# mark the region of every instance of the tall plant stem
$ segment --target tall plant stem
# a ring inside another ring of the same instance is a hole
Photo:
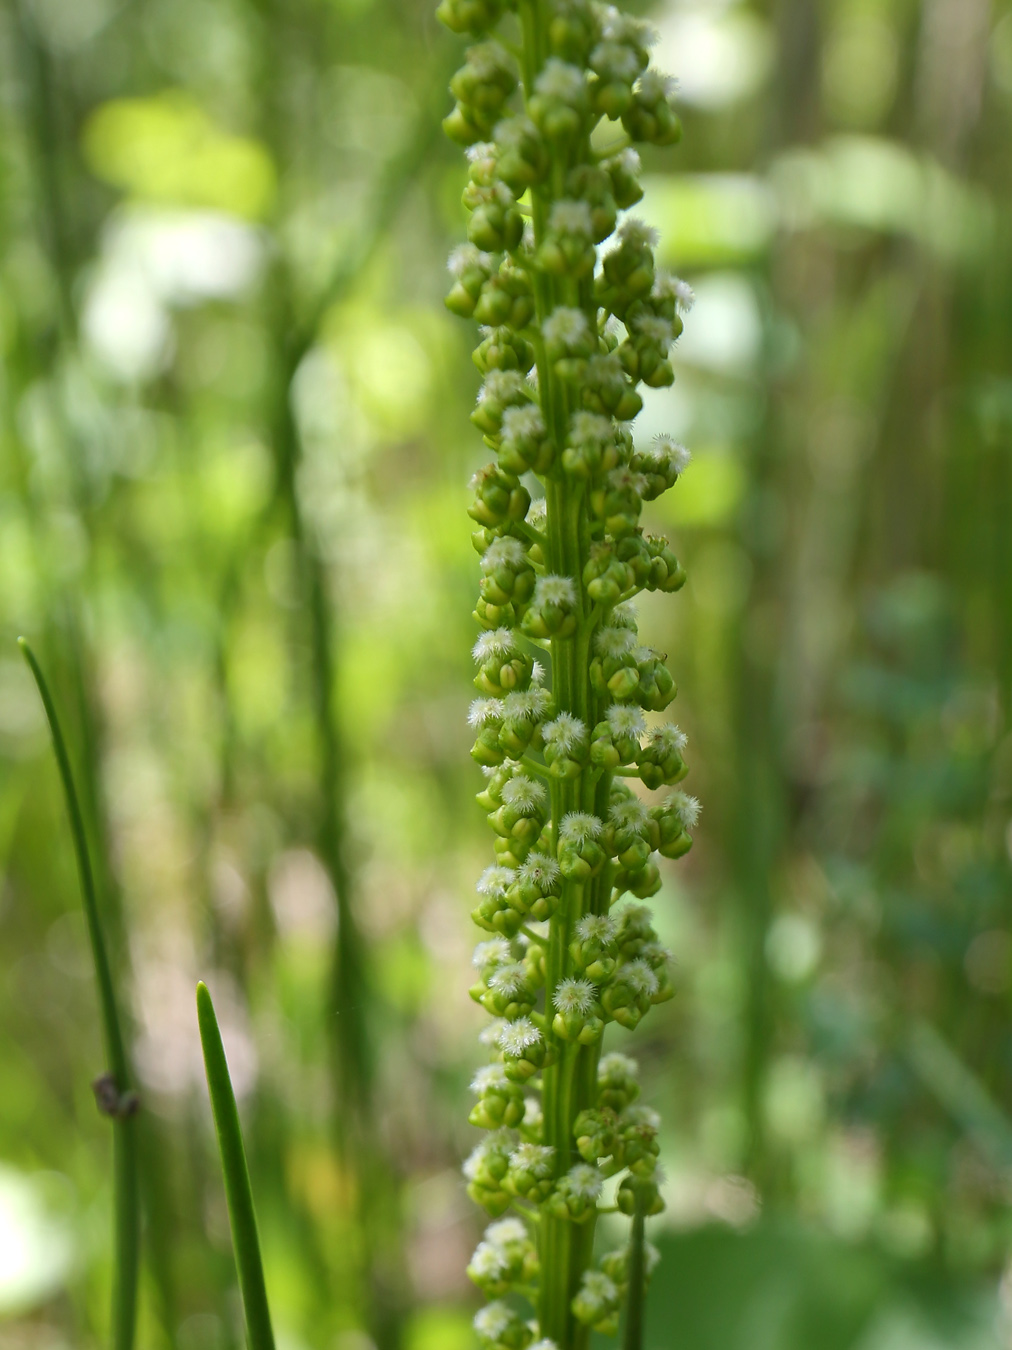
[[[79,874],[83,904],[97,981],[103,1035],[115,1096],[109,1111],[113,1118],[114,1144],[114,1200],[115,1256],[112,1312],[113,1350],[130,1350],[134,1342],[140,1245],[140,1215],[137,1152],[137,1122],[133,1111],[132,1084],[112,970],[108,955],[88,851],[84,821],[57,712],[42,670],[26,639],[19,638],[19,645],[36,683],[48,721],[67,806]]]
[[[629,1263],[629,1290],[623,1339],[623,1350],[642,1350],[646,1284],[645,1251],[645,1217],[642,1205],[637,1205],[632,1222]]]
[[[218,1142],[235,1257],[250,1350],[274,1350],[274,1340],[267,1297],[255,1212],[239,1117],[224,1050],[210,994],[206,986],[200,981],[196,994],[198,1022],[209,1094]]]

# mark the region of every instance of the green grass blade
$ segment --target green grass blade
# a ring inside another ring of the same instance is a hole
[[[622,1350],[642,1350],[646,1280],[645,1257],[645,1218],[642,1203],[638,1203],[633,1217],[630,1241],[628,1298]]]
[[[111,964],[108,956],[88,850],[82,813],[56,708],[38,660],[24,637],[17,642],[36,682],[50,728],[70,822],[98,990],[102,1026],[110,1073],[96,1081],[96,1095],[101,1110],[113,1118],[114,1146],[114,1241],[115,1249],[112,1316],[112,1342],[115,1350],[132,1350],[135,1335],[140,1246],[140,1208],[138,1174],[138,1149],[135,1113],[137,1101],[132,1085]]]
[[[196,993],[199,1029],[210,1098],[221,1158],[236,1263],[247,1328],[250,1350],[275,1350],[249,1175],[236,1103],[219,1029],[208,988],[200,981]]]

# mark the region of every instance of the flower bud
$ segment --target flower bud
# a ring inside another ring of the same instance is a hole
[[[619,1323],[620,1295],[615,1283],[601,1270],[589,1270],[583,1273],[581,1288],[572,1301],[572,1312],[578,1320],[604,1335],[611,1336],[617,1332]]]
[[[532,744],[540,743],[540,723],[550,708],[550,695],[541,687],[532,685],[528,690],[508,695],[502,705],[502,721],[499,732],[499,744],[505,754],[514,759],[520,758]],[[530,795],[544,791],[539,786],[525,779]],[[507,790],[516,791],[507,784],[503,790],[503,801],[507,800]]]
[[[534,316],[535,306],[530,274],[507,256],[500,266],[498,273],[489,276],[485,281],[473,312],[474,318],[481,324],[495,327],[506,326],[518,331],[528,326]]]
[[[558,906],[559,896],[558,892],[560,872],[558,865],[552,858],[539,852],[531,852],[516,872],[515,880],[507,892],[507,900],[519,913],[539,923],[550,919]]]
[[[619,349],[619,356],[626,373],[633,382],[642,381],[651,387],[670,386],[674,380],[673,370],[667,357],[670,346],[676,335],[672,323],[667,319],[637,305],[631,306],[626,315],[629,336]]]
[[[515,1285],[527,1284],[537,1275],[538,1263],[534,1245],[524,1223],[518,1218],[503,1219],[487,1228],[483,1239],[476,1249],[467,1268],[467,1275],[490,1297],[498,1297],[509,1293]]]
[[[492,273],[493,261],[492,256],[479,250],[472,244],[466,244],[454,249],[448,261],[448,268],[454,280],[451,290],[445,298],[446,307],[461,317],[468,318],[472,317],[483,286]]]
[[[676,792],[670,796],[663,805],[652,809],[651,814],[657,824],[658,838],[655,846],[662,856],[670,858],[679,858],[691,849],[692,841],[687,831],[695,827],[700,813],[699,800],[682,792]]]
[[[564,816],[559,825],[557,859],[563,875],[571,880],[585,881],[598,873],[608,857],[598,841],[603,831],[603,822],[596,815],[580,812],[571,812]]]
[[[658,979],[650,965],[641,959],[619,965],[610,982],[602,991],[601,1002],[604,1012],[628,1030],[633,1030],[650,1008],[653,995],[658,991]]]
[[[517,858],[516,866],[527,855],[537,842],[545,821],[547,795],[543,786],[522,774],[515,774],[502,788],[503,804],[488,816],[489,823],[499,836],[508,842],[509,851]],[[527,695],[510,695],[509,699],[524,699]]]
[[[633,93],[631,104],[622,115],[622,124],[633,141],[661,146],[675,145],[680,139],[682,132],[681,123],[671,104],[675,89],[675,81],[653,70],[647,70],[640,79]]]
[[[617,704],[609,708],[605,719],[593,729],[590,753],[591,761],[608,769],[613,769],[630,763],[635,759],[640,747],[640,737],[645,733],[645,721],[639,708],[626,704]]]
[[[515,878],[515,871],[507,866],[494,866],[485,869],[477,883],[476,888],[480,898],[479,904],[471,913],[471,919],[481,928],[511,939],[518,932],[523,921],[522,916],[509,906],[506,895]]]
[[[555,1148],[529,1143],[521,1143],[510,1157],[510,1166],[504,1184],[516,1195],[530,1199],[533,1203],[541,1203],[552,1191],[554,1184],[554,1168]]]
[[[529,636],[537,638],[569,637],[576,631],[577,590],[571,578],[549,574],[537,578],[531,602],[521,621],[522,630]]]
[[[597,1001],[595,988],[588,980],[568,978],[558,984],[553,995],[552,1002],[556,1010],[552,1025],[554,1033],[563,1040],[587,1045],[596,1043],[603,1032],[603,1023]]]
[[[642,169],[640,158],[636,151],[629,147],[602,162],[601,168],[608,173],[615,202],[619,210],[627,210],[640,201],[644,195],[640,180]]]
[[[518,475],[528,471],[544,474],[548,472],[554,459],[554,447],[546,429],[542,413],[536,404],[529,403],[523,406],[507,408],[503,414],[499,461],[503,468]]]
[[[563,467],[567,473],[575,477],[588,479],[615,468],[621,463],[621,447],[614,424],[609,416],[588,412],[577,412],[570,420],[567,443],[562,456]]]
[[[441,0],[436,12],[438,19],[452,31],[459,34],[470,33],[477,35],[485,33],[497,23],[502,14],[504,6],[502,0]]]
[[[659,1191],[658,1181],[659,1169],[655,1169],[652,1178],[643,1178],[630,1173],[624,1177],[617,1192],[616,1201],[620,1210],[627,1215],[632,1215],[636,1212],[637,1204],[648,1217],[663,1213],[665,1206]]]
[[[661,712],[667,707],[677,694],[677,687],[665,663],[663,655],[651,648],[637,647],[633,653],[639,681],[635,696],[640,706],[649,711]]]
[[[494,697],[501,697],[511,692],[524,690],[529,686],[533,674],[534,660],[522,650],[517,636],[510,629],[503,627],[481,634],[471,652],[479,670],[474,680],[475,687],[483,694]]]
[[[547,1060],[548,1050],[541,1032],[528,1017],[523,1017],[504,1025],[499,1034],[498,1043],[503,1055],[504,1071],[509,1080],[516,1083],[524,1083],[543,1068]]]
[[[620,421],[627,421],[635,416],[642,408],[642,399],[623,370],[620,359],[615,352],[595,356],[588,362],[580,392],[582,404],[586,410],[608,416],[613,416]]]
[[[527,549],[521,540],[505,534],[495,539],[483,556],[481,562],[480,600],[474,615],[487,628],[494,629],[514,623],[523,611],[534,589],[535,574],[527,556]],[[526,410],[508,410],[512,413],[520,413]]]
[[[473,1324],[482,1350],[525,1350],[533,1338],[531,1330],[516,1311],[503,1301],[497,1301],[488,1304],[474,1315]]]
[[[500,765],[505,757],[505,753],[499,743],[499,734],[502,723],[502,700],[494,698],[482,698],[472,702],[468,716],[468,724],[477,731],[477,737],[471,749],[471,756],[481,765],[491,767]]]
[[[601,697],[610,697],[622,702],[631,698],[638,692],[640,676],[635,654],[642,649],[636,647],[636,633],[628,629],[608,626],[598,630],[594,637],[593,646],[595,655],[592,659],[589,673],[592,688]]]
[[[523,521],[530,504],[530,494],[515,475],[504,472],[496,463],[489,463],[472,477],[471,486],[476,495],[473,503],[467,513],[480,524],[492,528],[500,527],[511,521]]]
[[[619,245],[605,255],[597,290],[599,302],[619,319],[623,319],[629,307],[633,302],[650,294],[655,278],[653,250],[657,241],[656,232],[636,218],[627,218],[619,228]]]
[[[574,938],[570,945],[570,953],[576,968],[594,983],[601,983],[611,978],[615,968],[615,923],[608,915],[586,915],[576,923]]]
[[[649,579],[647,583],[647,589],[671,593],[678,591],[684,585],[686,578],[685,571],[674,554],[667,539],[662,536],[646,535],[645,542],[651,561]]]
[[[515,62],[499,42],[489,41],[467,49],[465,65],[450,80],[450,90],[457,102],[455,109],[443,122],[443,129],[449,137],[467,146],[487,137],[500,119],[503,106],[517,85],[518,79]]]
[[[641,748],[637,757],[637,768],[646,788],[655,789],[663,785],[673,785],[681,780],[688,771],[682,756],[687,740],[685,735],[676,725],[668,724],[653,730],[646,745]]]
[[[593,221],[589,204],[577,199],[561,199],[554,203],[550,213],[548,227],[537,254],[538,266],[552,275],[580,280],[593,276],[596,260],[593,238]]]
[[[547,1201],[546,1207],[550,1213],[559,1218],[580,1222],[585,1222],[594,1216],[603,1181],[602,1175],[597,1167],[584,1163],[577,1163],[558,1180],[554,1191]]]
[[[518,1126],[524,1120],[525,1106],[522,1091],[519,1086],[509,1081],[501,1064],[485,1065],[477,1071],[471,1085],[472,1091],[479,1097],[468,1118],[471,1125],[486,1129],[493,1130],[503,1127],[512,1128]]]
[[[620,1146],[617,1115],[612,1109],[585,1109],[576,1118],[573,1131],[577,1149],[583,1159],[590,1163],[597,1163],[599,1160],[615,1156]]]
[[[598,1105],[601,1110],[609,1109],[619,1114],[639,1096],[639,1086],[636,1080],[639,1066],[630,1057],[620,1053],[611,1053],[601,1057],[598,1068]]]
[[[632,794],[611,804],[603,842],[608,851],[624,869],[635,870],[644,866],[652,851],[646,837],[647,826],[649,821],[649,807]]]
[[[612,189],[612,180],[605,169],[590,165],[580,165],[571,170],[566,180],[566,192],[569,197],[585,201],[590,209],[591,221],[591,236],[594,243],[600,243],[614,231],[617,220],[617,208]]]
[[[534,90],[528,100],[528,113],[548,141],[572,141],[584,131],[590,110],[587,84],[582,70],[552,56],[547,62],[535,81]]]
[[[621,1115],[618,1124],[622,1165],[628,1168],[637,1178],[650,1179],[656,1171],[659,1152],[658,1133],[660,1126],[660,1118],[657,1112],[647,1106],[635,1104],[628,1107]]]
[[[558,307],[545,320],[542,326],[542,335],[548,357],[554,364],[556,373],[563,379],[578,379],[585,366],[586,358],[591,355],[596,344],[596,335],[592,331],[585,314],[578,308]]]
[[[512,1021],[531,1012],[536,1001],[536,991],[527,984],[527,967],[521,962],[511,962],[496,966],[486,979],[472,987],[470,995],[492,1015]]]
[[[468,204],[474,203],[467,229],[469,241],[480,249],[493,254],[517,248],[523,238],[524,221],[513,194],[504,183],[497,181],[491,187],[477,190],[468,196]]]
[[[590,495],[590,504],[593,514],[604,523],[605,530],[614,538],[618,539],[636,530],[642,506],[642,481],[639,475],[627,467],[619,467],[609,473],[602,484],[593,488]]]
[[[544,743],[544,758],[550,774],[557,778],[569,779],[578,776],[588,759],[589,745],[586,725],[579,719],[567,713],[560,713],[555,719],[541,727]]]
[[[497,174],[517,196],[522,196],[527,189],[540,183],[547,173],[550,162],[548,152],[540,133],[532,121],[524,115],[514,115],[498,123],[493,132],[498,149]]]
[[[472,359],[479,370],[486,375],[493,370],[517,370],[526,375],[534,363],[534,352],[530,343],[506,326],[499,326],[486,331],[482,341],[472,354]]]
[[[488,437],[496,437],[501,430],[503,415],[508,408],[515,407],[536,406],[532,401],[526,381],[518,369],[509,371],[494,369],[489,372],[479,392],[475,409],[471,412],[471,421]]]
[[[623,561],[617,557],[614,544],[608,541],[591,544],[590,556],[583,572],[583,582],[591,601],[604,606],[614,605],[625,591],[634,586],[635,579],[632,569]]]
[[[585,65],[587,56],[597,31],[593,9],[587,0],[555,0],[549,9],[548,30],[549,49],[553,55],[581,67]]]
[[[690,453],[686,448],[664,435],[658,435],[649,449],[635,451],[630,466],[645,479],[641,496],[646,501],[653,500],[672,487],[689,463]]]
[[[643,68],[635,50],[621,43],[606,40],[597,44],[591,53],[589,63],[597,78],[591,84],[591,98],[594,111],[600,115],[617,121],[633,102],[633,87]]]
[[[468,1183],[468,1195],[494,1216],[502,1214],[509,1206],[513,1197],[501,1186],[509,1168],[509,1158],[515,1147],[515,1136],[508,1130],[498,1130],[481,1141],[468,1157],[463,1166],[463,1173]]]

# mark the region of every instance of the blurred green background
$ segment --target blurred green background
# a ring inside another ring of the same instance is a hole
[[[467,417],[477,386],[467,327],[443,311],[444,256],[464,234],[461,157],[438,130],[460,44],[439,29],[426,0],[4,0],[0,29],[0,1350],[61,1350],[105,1344],[110,1274],[110,1134],[88,1086],[103,1066],[95,995],[65,816],[41,710],[13,640],[27,633],[50,671],[75,749],[102,893],[131,1007],[143,1112],[146,1239],[140,1346],[232,1350],[243,1338],[192,1002],[198,976],[214,993],[244,1117],[279,1342],[292,1350],[469,1350],[475,1297],[462,1272],[481,1225],[459,1179],[478,1011],[467,997],[472,884],[489,851],[465,725],[477,560],[469,541],[466,479],[487,456]],[[656,62],[680,77],[684,145],[649,158],[644,215],[661,230],[663,261],[691,281],[698,298],[676,352],[676,386],[648,393],[641,435],[665,429],[693,447],[694,466],[650,524],[670,531],[690,577],[679,598],[646,597],[647,639],[669,652],[704,820],[691,856],[666,872],[657,926],[676,954],[678,993],[635,1038],[651,1100],[663,1108],[668,1210],[651,1234],[667,1258],[651,1295],[649,1350],[1001,1350],[1012,1339],[1012,1023],[1012,9],[1007,0],[666,0],[648,10],[660,33]]]

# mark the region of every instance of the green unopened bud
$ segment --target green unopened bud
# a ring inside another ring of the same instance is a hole
[[[468,204],[474,203],[468,223],[468,240],[482,250],[493,253],[516,249],[523,236],[524,221],[513,194],[504,183],[497,181],[491,187],[477,190],[468,196]]]
[[[524,1083],[544,1067],[548,1058],[548,1048],[540,1031],[529,1018],[524,1017],[505,1024],[500,1031],[498,1043],[503,1055],[504,1070],[509,1081]]]
[[[500,266],[498,273],[489,276],[485,281],[473,312],[473,317],[481,324],[491,326],[507,326],[518,331],[528,326],[534,316],[535,305],[530,274],[507,256]]]
[[[586,725],[579,719],[567,713],[562,713],[542,728],[545,761],[552,777],[570,779],[578,776],[588,759],[589,745]]]
[[[640,706],[649,711],[661,712],[667,707],[677,694],[677,687],[665,663],[664,655],[652,649],[644,647],[637,647],[634,654],[639,680],[635,693],[635,697]]]
[[[642,381],[652,388],[672,385],[674,378],[673,370],[667,357],[670,346],[675,336],[674,327],[670,321],[636,305],[637,313],[633,313],[633,307],[626,313],[626,323],[629,329],[629,338],[619,349],[618,353],[624,369],[632,381]]]
[[[436,11],[438,19],[453,32],[460,34],[468,33],[480,35],[488,31],[497,23],[503,12],[503,0],[442,0]]]
[[[635,576],[628,564],[616,556],[615,545],[609,541],[591,544],[590,556],[583,573],[583,581],[589,597],[594,602],[606,607],[613,605],[619,600],[623,593],[635,584]]]
[[[635,1104],[628,1107],[621,1115],[618,1124],[622,1165],[628,1168],[639,1179],[651,1179],[656,1171],[659,1152],[658,1133],[660,1126],[660,1118],[657,1112],[647,1106]]]
[[[639,1096],[639,1086],[637,1082],[638,1067],[637,1062],[622,1053],[611,1053],[601,1058],[598,1069],[598,1104],[600,1109],[620,1113]]]
[[[636,151],[630,147],[603,161],[601,168],[609,174],[613,196],[619,210],[627,210],[640,201],[644,195],[640,180],[642,169],[640,158]]]
[[[531,1329],[515,1310],[504,1302],[498,1301],[487,1305],[474,1315],[473,1325],[483,1350],[526,1350],[533,1338]]]
[[[590,679],[593,690],[601,697],[610,697],[619,701],[631,699],[638,690],[640,678],[636,655],[639,650],[636,645],[636,633],[628,629],[609,626],[598,630],[594,638],[594,655],[590,668]]]
[[[616,858],[620,866],[628,870],[635,870],[645,865],[652,850],[646,836],[649,819],[649,807],[631,794],[620,801],[611,801],[603,842],[610,855]],[[637,953],[624,953],[631,956]]]
[[[554,859],[540,852],[531,852],[516,872],[516,879],[507,893],[508,902],[521,914],[537,922],[542,922],[551,918],[558,906],[560,869]]]
[[[471,913],[472,920],[480,927],[489,932],[496,933],[508,938],[514,937],[522,925],[523,918],[507,901],[507,891],[515,879],[515,870],[507,866],[494,866],[486,869],[478,880],[476,887],[479,897],[479,904]]]
[[[499,743],[499,733],[502,723],[502,701],[495,698],[482,698],[472,702],[468,715],[468,723],[477,733],[476,739],[471,749],[471,755],[480,765],[494,767],[502,764],[506,754]]]
[[[529,1143],[521,1143],[511,1156],[509,1169],[504,1184],[516,1195],[530,1199],[533,1203],[541,1203],[551,1192],[554,1186],[555,1148]]]
[[[605,530],[616,539],[636,531],[642,506],[642,478],[628,467],[619,467],[608,474],[602,484],[593,488],[590,495],[590,503],[593,514],[604,523]]]
[[[454,280],[451,290],[445,298],[446,307],[461,317],[468,318],[472,317],[483,286],[491,274],[493,265],[492,256],[481,251],[472,244],[458,246],[450,255],[448,268]]]
[[[589,1270],[584,1273],[580,1290],[572,1300],[572,1312],[577,1319],[603,1335],[612,1336],[617,1332],[619,1322],[620,1294],[616,1284],[601,1270]]]
[[[525,375],[534,364],[534,352],[531,344],[507,327],[501,326],[484,331],[483,339],[472,355],[474,363],[482,373],[487,375],[491,370],[518,371]]]
[[[501,748],[511,759],[518,759],[533,745],[537,746],[540,741],[540,724],[550,709],[550,694],[540,686],[533,686],[526,691],[510,694],[503,700],[499,742]],[[524,789],[532,798],[544,790],[524,778],[524,783],[530,785]],[[508,801],[507,793],[516,791],[507,784],[503,790],[503,802]]]
[[[504,1127],[513,1128],[521,1124],[525,1114],[525,1106],[522,1089],[507,1079],[501,1063],[481,1067],[475,1075],[471,1086],[478,1099],[467,1118],[472,1125],[486,1129],[493,1130]]]
[[[674,785],[686,775],[687,769],[682,754],[687,742],[685,734],[675,725],[669,724],[655,729],[651,734],[646,745],[642,747],[637,757],[637,765],[641,779],[650,790],[665,785]]]
[[[592,105],[596,113],[617,121],[633,102],[633,87],[643,69],[636,51],[623,44],[607,40],[597,44],[590,55],[590,65],[597,78],[591,86]]]
[[[468,1184],[468,1194],[494,1216],[501,1214],[510,1206],[512,1197],[501,1185],[508,1171],[510,1155],[515,1147],[515,1136],[507,1130],[499,1130],[483,1139],[471,1153],[463,1166],[463,1172]]]
[[[600,1258],[600,1267],[622,1290],[628,1285],[631,1253],[630,1246],[607,1253]],[[649,1277],[657,1266],[662,1256],[653,1243],[644,1243],[645,1273]]]
[[[646,70],[634,90],[631,104],[622,115],[623,126],[633,141],[661,146],[675,145],[681,138],[682,130],[681,123],[671,104],[675,87],[672,79],[652,70]]]
[[[570,954],[576,968],[595,984],[599,984],[611,978],[615,968],[615,922],[607,915],[586,915],[575,925],[575,934],[570,946]]]
[[[621,421],[629,421],[643,408],[642,399],[633,386],[623,368],[619,357],[615,352],[596,356],[588,362],[581,390],[581,401],[587,410],[614,417]]]
[[[662,536],[646,535],[645,542],[651,561],[649,578],[646,584],[648,589],[671,593],[679,591],[686,581],[686,573],[671,548],[667,539]]]
[[[538,1273],[538,1263],[534,1245],[524,1223],[518,1218],[507,1218],[488,1226],[482,1241],[477,1247],[467,1268],[468,1277],[490,1297],[499,1297],[508,1293],[516,1286],[528,1284]]]
[[[659,1190],[658,1179],[659,1169],[655,1169],[652,1177],[648,1179],[639,1177],[631,1173],[624,1177],[617,1192],[616,1201],[620,1210],[627,1215],[634,1215],[638,1205],[647,1217],[663,1213],[665,1206]]]
[[[650,1008],[652,999],[658,988],[657,976],[648,963],[640,959],[617,966],[611,981],[602,991],[601,1002],[604,1012],[629,1030],[633,1030]]]
[[[488,437],[497,437],[501,430],[503,415],[508,408],[534,406],[525,378],[519,370],[508,371],[496,369],[489,371],[480,390],[475,408],[471,414],[471,421]]]
[[[571,812],[563,817],[559,825],[557,860],[564,876],[574,881],[585,881],[596,875],[607,860],[607,856],[599,842],[603,829],[603,822],[594,814],[582,812]]]
[[[515,475],[504,472],[496,463],[490,463],[476,473],[471,480],[471,486],[477,495],[467,513],[478,523],[490,528],[500,527],[511,521],[522,521],[526,516],[530,503],[530,494]]]
[[[589,95],[584,74],[579,68],[553,57],[549,59],[535,81],[534,90],[528,100],[528,113],[548,141],[570,141],[576,139],[585,129],[590,113]]]
[[[548,29],[549,49],[553,55],[580,67],[584,66],[597,31],[594,12],[587,0],[555,0],[549,10]]]
[[[578,1163],[559,1179],[546,1207],[550,1213],[559,1218],[585,1223],[594,1216],[602,1187],[603,1177],[598,1168],[587,1163]]]
[[[587,279],[593,275],[596,259],[593,238],[593,222],[590,208],[586,202],[576,199],[561,199],[554,203],[550,212],[548,229],[537,253],[537,264],[545,271],[554,275],[578,280]]]
[[[631,304],[651,293],[655,278],[653,250],[657,241],[656,232],[635,218],[627,218],[619,229],[619,245],[605,255],[597,291],[599,302],[619,318],[623,320]]]
[[[640,899],[645,899],[657,894],[663,884],[658,867],[653,861],[648,861],[637,867],[617,871],[612,882],[616,890],[622,893],[628,892]]]
[[[653,500],[673,486],[690,461],[690,451],[667,436],[659,435],[648,449],[635,451],[630,467],[643,476],[644,484],[642,495],[645,501]]]
[[[571,170],[566,181],[566,190],[569,197],[585,201],[590,208],[593,243],[600,243],[614,231],[617,220],[617,206],[613,195],[611,178],[604,169],[589,165],[581,165]]]
[[[571,578],[549,574],[537,578],[529,606],[523,617],[521,626],[525,633],[534,638],[567,637],[575,633],[577,622],[577,590]]]
[[[503,627],[481,634],[471,653],[479,669],[474,681],[475,687],[486,696],[500,697],[512,692],[525,690],[531,682],[536,662],[522,649],[517,635],[510,629]]]
[[[671,795],[663,805],[652,809],[651,814],[656,822],[658,838],[655,846],[662,856],[669,858],[679,858],[691,849],[692,840],[688,832],[698,821],[700,806],[697,799],[680,791]]]
[[[619,1143],[616,1113],[608,1108],[583,1110],[576,1118],[573,1132],[578,1152],[585,1161],[595,1163],[603,1159],[615,1156]]]
[[[556,987],[552,1001],[556,1011],[552,1024],[554,1033],[563,1040],[587,1045],[596,1044],[599,1040],[604,1028],[597,1000],[595,987],[586,979],[568,978],[561,981]]]
[[[554,446],[547,432],[543,416],[536,404],[527,404],[520,407],[507,408],[503,414],[499,458],[501,466],[508,471],[517,474],[533,471],[540,474],[548,473],[554,458]]]
[[[575,477],[589,479],[614,469],[621,463],[622,445],[610,416],[585,411],[574,414],[570,421],[566,445],[562,457],[563,466],[567,473]]]
[[[495,138],[499,151],[497,164],[499,177],[520,197],[527,189],[540,183],[548,171],[550,160],[543,138],[534,123],[526,116],[516,115],[499,122],[494,131]]]
[[[450,90],[457,102],[456,110],[442,123],[448,136],[466,145],[487,137],[500,119],[503,106],[517,85],[518,79],[515,61],[498,42],[490,41],[468,48],[465,65],[450,80]]]
[[[481,559],[480,602],[474,615],[486,628],[495,629],[513,624],[522,613],[534,589],[535,574],[527,556],[527,549],[521,540],[505,534],[495,539]]]

